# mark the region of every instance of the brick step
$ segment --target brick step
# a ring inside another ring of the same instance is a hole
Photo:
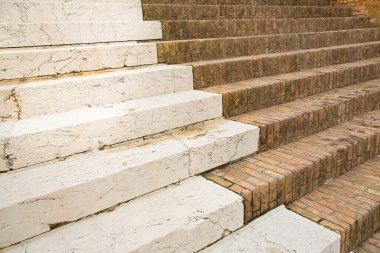
[[[253,126],[222,119],[216,119],[171,131],[165,134],[120,145],[112,148],[71,157],[63,161],[44,164],[17,171],[0,174],[0,192],[2,197],[0,201],[0,235],[0,248],[13,244],[50,230],[54,224],[70,222],[122,203],[211,169],[250,154],[257,150],[258,136],[258,128]]]
[[[118,3],[104,3],[74,2],[67,2],[63,1],[59,2],[46,2],[38,0],[26,1],[20,1],[22,0],[13,2],[5,1],[0,2],[0,23],[33,23],[66,22],[102,22],[125,21],[142,21],[143,18],[141,5],[135,4],[130,4],[128,0],[124,4]]]
[[[230,83],[262,77],[289,73],[314,68],[324,67],[330,65],[346,63],[361,60],[378,57],[380,56],[380,41],[372,42],[344,45],[320,48],[269,54],[264,54],[258,55],[206,61],[202,61],[189,63],[193,66],[194,87],[198,89],[218,85],[222,85]]]
[[[73,76],[55,79],[45,79],[35,80],[28,82],[12,82],[15,84],[3,85],[0,81],[0,101],[3,101],[0,110],[0,121],[18,120],[81,109],[92,107],[103,106],[138,99],[173,93],[193,90],[193,83],[192,68],[189,66],[171,65],[151,65],[146,67],[125,69],[120,69],[113,71],[99,71],[100,73],[95,72],[90,75]]]
[[[144,4],[179,4],[188,5],[192,4],[203,5],[244,5],[242,4],[249,5],[282,5],[305,6],[330,6],[330,0],[140,0]]]
[[[169,188],[158,191],[121,205],[113,209],[59,228],[9,248],[3,249],[3,253],[27,252],[31,253],[50,252],[100,252],[104,253],[119,252],[129,253],[136,252],[195,252],[221,238],[225,231],[234,231],[243,225],[243,209],[241,197],[200,177],[196,177]]]
[[[341,252],[343,253],[352,250],[361,244],[373,233],[380,228],[380,156],[376,157],[358,166],[352,170],[324,185],[319,187],[303,197],[288,205],[291,210],[324,226],[340,234],[341,236]]]
[[[299,100],[239,115],[230,119],[241,122],[258,126],[260,129],[260,151],[265,151],[310,135],[347,121],[360,114],[380,108],[380,79],[342,88],[332,91],[312,96]]]
[[[87,43],[120,42],[142,40],[147,40],[160,39],[162,35],[161,25],[159,21],[120,21],[118,22],[68,22],[46,23],[36,23],[8,24],[0,23],[0,48],[8,48],[27,47],[42,46],[82,44]]]
[[[239,161],[204,174],[205,177],[239,194],[244,198],[245,214],[245,222],[248,222],[280,204],[289,203],[304,195],[330,179],[340,175],[374,156],[380,152],[380,109],[355,118],[350,121],[292,143],[245,158]]]
[[[96,149],[102,149],[110,145],[157,133],[222,116],[221,95],[193,90],[138,99],[110,105],[81,109],[15,121],[0,122],[0,142],[4,155],[0,157],[0,171],[8,171],[59,158],[63,158],[74,154]]]
[[[339,17],[349,17],[353,15],[353,9],[349,7],[327,6],[263,6],[241,5],[170,5],[160,4],[156,5],[147,4],[143,5],[144,20],[206,20],[229,19],[258,19],[281,18],[306,18]]]
[[[329,230],[287,209],[283,205],[274,209],[251,222],[242,228],[236,231],[212,245],[199,252],[202,253],[230,253],[235,252],[246,253],[255,252],[266,253],[273,252],[283,253],[287,252],[302,253],[338,253],[340,249],[340,236],[336,233]]]
[[[247,19],[199,20],[162,20],[163,38],[165,40],[174,40],[195,39],[212,38],[235,37],[272,34],[281,34],[309,32],[332,31],[337,30],[356,29],[365,28],[370,26],[368,17],[332,17],[328,18],[310,18],[294,19],[290,18],[284,19]],[[155,21],[146,21],[150,23]]]
[[[176,64],[197,61],[219,59],[271,53],[304,49],[316,48],[347,44],[361,43],[380,40],[380,28],[365,28],[359,29],[331,31],[304,33],[281,34],[256,36],[221,38],[186,40],[168,41],[161,41],[157,42],[158,61],[163,63]]]
[[[354,253],[376,253],[380,252],[380,230],[379,230],[376,232],[357,248],[352,252]]]
[[[223,115],[226,117],[232,117],[243,113],[289,102],[335,89],[371,80],[380,78],[380,58],[374,58],[374,59],[358,61],[350,63],[335,65],[278,75],[260,78],[217,86],[211,86],[202,90],[221,94],[223,98]]]

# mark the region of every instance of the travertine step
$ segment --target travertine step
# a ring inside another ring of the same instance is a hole
[[[209,87],[202,90],[222,94],[223,98],[223,115],[227,117],[234,116],[251,111],[281,104],[339,88],[375,79],[380,78],[380,58],[358,61],[350,63],[328,66],[320,68],[309,69],[301,71],[278,75],[259,78],[228,84]]]
[[[144,20],[203,20],[226,19],[249,19],[280,18],[289,18],[340,17],[347,17],[352,16],[353,9],[349,7],[344,7],[316,6],[312,7],[308,6],[263,6],[241,5],[178,5],[156,4],[154,5],[148,4],[143,5]]]
[[[250,5],[289,5],[312,6],[320,6],[318,5],[326,6],[330,6],[330,0],[140,0],[144,4],[183,4],[190,5],[188,4],[209,5],[239,5],[243,4]]]
[[[378,253],[380,250],[380,230],[379,230],[376,232],[370,237],[359,247],[352,252],[354,253]]]
[[[124,1],[124,3],[103,3],[69,2],[62,1],[60,2],[51,2],[35,0],[33,1],[20,1],[22,0],[13,2],[5,1],[0,2],[0,23],[33,23],[78,22],[101,22],[124,21],[142,21],[143,18],[141,5],[135,4],[129,4],[129,1]]]
[[[253,221],[246,226],[242,228],[202,251],[200,253],[232,253],[237,252],[248,253],[257,252],[255,253],[284,252],[311,253],[339,253],[340,249],[340,236],[337,234],[287,209],[282,205],[259,218]]]
[[[380,40],[380,28],[369,28],[346,30],[315,32],[280,34],[239,37],[214,38],[206,39],[177,40],[173,41],[161,41],[157,42],[157,47],[158,61],[168,63],[183,63],[195,61],[228,58],[252,55],[268,53],[273,53],[296,50],[325,47],[331,46],[366,42]]]
[[[112,252],[195,252],[221,238],[225,230],[234,231],[243,225],[243,207],[241,201],[241,197],[213,183],[199,177],[195,177],[175,186],[155,192],[117,207],[113,210],[62,227],[3,251],[5,253],[26,251],[30,253],[36,252],[101,252],[105,253]]]
[[[205,174],[205,177],[243,196],[245,209],[245,223],[279,205],[290,202],[304,195],[330,179],[342,174],[359,164],[380,153],[380,111],[377,110],[355,118],[349,122],[337,126],[286,145],[251,156],[239,161]]]
[[[196,39],[211,38],[234,37],[286,33],[291,33],[314,32],[339,30],[352,29],[357,29],[369,27],[369,19],[366,17],[334,17],[330,18],[307,18],[295,19],[291,18],[285,19],[242,19],[204,20],[162,20],[163,38],[165,40],[173,40]]]
[[[312,96],[296,101],[254,111],[236,116],[230,119],[258,126],[260,129],[260,151],[264,151],[299,139],[334,126],[338,124],[349,120],[356,116],[373,110],[380,109],[380,79],[367,82],[342,88],[332,91]]]
[[[126,3],[126,2],[131,5],[139,5],[141,4],[141,0],[54,0],[54,2],[59,2],[82,3]],[[37,2],[35,1],[42,2],[52,2],[52,0],[22,0],[24,2]],[[5,0],[3,1],[12,2],[19,2],[20,0]],[[308,0],[311,1],[316,1],[314,0]],[[291,0],[289,1],[293,1],[295,0]]]
[[[59,113],[79,109],[99,106],[155,96],[193,90],[193,82],[192,69],[190,66],[168,65],[153,65],[148,67],[112,71],[96,74],[55,79],[37,80],[30,82],[17,82],[16,84],[0,86],[0,100],[4,102],[0,108],[0,121],[19,119],[25,119],[48,114]]]
[[[109,145],[180,127],[210,119],[222,116],[221,95],[198,91],[187,91],[134,100],[111,105],[78,110],[17,121],[0,122],[0,142],[4,154],[1,158],[0,171],[12,170],[42,162],[65,157],[77,153],[93,149],[101,149]]]
[[[25,78],[43,76],[91,71],[114,68],[119,68],[157,63],[157,51],[155,43],[117,42],[115,43],[103,43],[91,45],[59,46],[36,47],[18,48],[17,49],[11,48],[0,49],[0,80],[7,79]]]
[[[110,42],[160,39],[162,35],[161,25],[159,21],[126,21],[124,22],[73,22],[67,23],[63,22],[55,23],[35,23],[13,24],[0,24],[0,48],[32,46],[38,46],[61,45],[70,44],[91,43]]]
[[[321,186],[288,206],[292,210],[340,234],[341,236],[341,252],[347,252],[354,249],[367,239],[373,232],[380,228],[380,169],[380,156],[377,156],[323,186]]]
[[[188,63],[193,66],[194,84],[194,88],[203,88],[216,85],[221,85],[246,80],[260,77],[276,75],[314,68],[337,64],[345,63],[372,58],[380,57],[380,41],[371,42],[336,46],[313,49],[299,50],[294,51],[250,56],[222,59]]]
[[[101,151],[91,152],[87,154],[74,156],[63,161],[41,165],[22,170],[0,174],[0,193],[2,197],[0,201],[0,247],[6,246],[49,230],[49,225],[75,220],[121,203],[224,164],[257,151],[258,135],[258,128],[253,126],[236,122],[217,119],[170,132],[162,136],[153,137],[146,140],[141,140]],[[168,209],[175,215],[179,215],[179,210]],[[134,217],[137,222],[145,222]],[[159,206],[151,205],[156,210]],[[240,217],[233,216],[234,221]]]

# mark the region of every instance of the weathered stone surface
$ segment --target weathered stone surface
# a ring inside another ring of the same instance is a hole
[[[21,48],[15,49],[0,49],[0,80],[7,79],[24,78],[81,72],[134,66],[157,63],[156,43],[150,43],[122,42],[124,43],[109,43],[90,45],[79,45],[71,46],[49,47]]]
[[[253,252],[257,253],[280,252],[315,253],[340,253],[340,236],[337,234],[291,211],[287,210],[284,206],[280,206],[250,223],[243,228],[237,231],[201,252],[204,253],[214,253]]]
[[[20,82],[14,85],[8,85],[0,86],[0,100],[3,101],[3,105],[0,109],[0,121],[24,119],[48,114],[59,113],[79,109],[106,105],[130,100],[186,91],[191,91],[193,87],[192,67],[188,66],[153,65],[145,67],[112,71],[104,73],[55,79],[56,80],[44,80],[29,82]]]
[[[243,206],[241,202],[241,197],[211,182],[199,177],[195,177],[174,186],[147,195],[120,206],[110,212],[106,212],[72,224],[67,225],[8,249],[4,249],[4,253],[19,252],[26,250],[30,253],[36,252],[106,252],[191,252],[197,251],[220,238],[225,230],[234,231],[243,225]]]
[[[0,122],[0,141],[3,154],[0,164],[0,172],[19,168],[93,149],[101,149],[105,146],[176,128],[222,116],[221,95],[199,91],[186,91],[124,102],[107,106],[102,106],[49,115],[16,121]]]

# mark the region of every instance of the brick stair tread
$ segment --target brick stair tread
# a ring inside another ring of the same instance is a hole
[[[376,231],[380,228],[380,156],[376,156],[324,185],[317,188],[299,199],[288,205],[290,209],[340,234],[341,236],[341,252],[347,252],[354,249],[362,243]]]
[[[204,60],[208,60],[243,56],[294,50],[316,48],[346,44],[360,43],[378,40],[380,39],[380,27],[368,28],[345,30],[315,32],[293,33],[289,33],[269,35],[261,35],[237,37],[212,38],[164,41],[157,41],[158,61],[166,63],[181,63]]]
[[[351,7],[341,6],[312,6],[263,6],[241,5],[176,5],[154,4],[143,4],[144,20],[201,20],[224,19],[269,18],[300,18],[323,17],[348,17],[352,16],[353,9]]]
[[[341,45],[336,46],[299,50],[284,52],[230,58],[213,60],[186,63],[193,66],[194,80],[194,85],[197,89],[217,85],[221,85],[260,77],[293,72],[301,70],[331,65],[344,63],[378,57],[380,52],[380,41]]]
[[[194,4],[213,5],[217,4],[230,5],[245,4],[260,5],[266,5],[270,4],[275,5],[303,5],[307,6],[310,5],[314,6],[323,5],[330,6],[330,0],[281,0],[283,1],[275,0],[141,0],[142,4]]]
[[[370,81],[337,89],[332,91],[315,95],[302,99],[242,114],[231,118],[232,119],[244,123],[255,125],[260,128],[260,150],[263,151],[285,144],[328,128],[351,119],[355,116],[362,114],[366,112],[375,110],[380,108],[380,79]]]
[[[376,253],[380,252],[380,230],[379,230],[372,235],[357,248],[354,251],[353,249],[353,253]]]
[[[379,153],[380,149],[380,109],[355,118],[350,121],[282,146],[254,155],[204,174],[205,177],[239,194],[244,198],[245,214],[245,222],[248,222],[280,204],[289,203],[314,189],[328,180],[343,174],[347,171]]]

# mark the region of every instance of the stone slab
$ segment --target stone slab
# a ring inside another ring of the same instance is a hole
[[[262,253],[274,252],[273,253],[293,252],[302,253],[340,253],[340,235],[327,229],[285,208],[285,206],[281,206],[267,213],[250,223],[248,225],[200,252],[205,253],[249,252]]]
[[[106,212],[59,228],[3,251],[4,253],[23,252],[33,253],[48,252],[100,252],[104,253],[151,252],[194,252],[212,243],[220,238],[225,230],[234,231],[243,225],[243,206],[241,197],[236,194],[200,177],[194,177],[174,186],[147,195],[122,205],[110,212]]]
[[[153,65],[145,67],[121,70],[117,71],[111,71],[107,73],[96,74],[30,82],[21,82],[17,84],[0,86],[0,101],[3,101],[3,106],[0,107],[0,121],[23,119],[49,114],[58,113],[84,108],[100,106],[132,100],[178,92],[189,91],[193,89],[193,83],[192,70],[191,66],[159,65]]]
[[[77,110],[63,113],[48,115],[22,120],[0,122],[0,142],[3,152],[0,162],[0,172],[19,168],[71,155],[93,149],[101,149],[109,145],[165,131],[210,119],[222,117],[221,95],[199,91],[188,91],[134,100],[111,105]]]
[[[161,39],[162,35],[161,23],[158,21],[127,21],[123,22],[108,22],[54,23],[36,23],[14,24],[0,24],[0,48],[32,46],[40,46],[61,45],[87,43],[114,42]]]

